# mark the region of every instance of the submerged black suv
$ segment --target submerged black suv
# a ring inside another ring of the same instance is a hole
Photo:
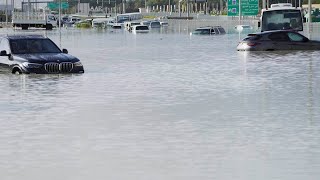
[[[58,46],[50,39],[41,35],[8,35],[0,38],[0,71],[8,71],[19,74],[24,73],[28,74],[31,73],[43,74],[72,73],[84,73],[84,69],[82,64],[79,59],[71,55],[69,55],[67,49],[60,50]]]

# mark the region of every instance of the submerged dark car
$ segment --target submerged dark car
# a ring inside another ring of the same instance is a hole
[[[70,73],[84,73],[84,69],[82,64],[79,59],[71,55],[69,55],[66,49],[61,50],[53,41],[48,38],[41,35],[8,35],[0,38],[0,62],[1,70],[19,74],[23,73],[30,74],[28,73],[45,74]]]
[[[310,40],[306,37],[294,31],[290,30],[277,30],[275,31],[267,31],[259,33],[251,34],[250,34],[238,44],[237,49],[239,51],[265,51],[286,50],[320,50],[320,41],[316,41]]]

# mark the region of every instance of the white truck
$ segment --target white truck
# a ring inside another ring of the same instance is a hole
[[[47,30],[51,30],[52,28],[57,26],[57,20],[53,14],[48,14],[44,12],[13,12],[12,19],[12,26],[15,27],[20,27],[24,30],[26,30],[30,27],[40,28],[44,28]]]

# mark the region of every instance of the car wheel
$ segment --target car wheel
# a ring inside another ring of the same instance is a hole
[[[21,24],[22,30],[28,30],[28,25],[24,24],[22,26]]]
[[[51,24],[47,24],[46,26],[46,30],[52,30],[53,26]]]
[[[21,70],[16,69],[12,71],[12,74],[19,74],[17,75],[22,74]]]

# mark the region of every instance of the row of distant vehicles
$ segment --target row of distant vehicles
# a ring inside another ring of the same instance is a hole
[[[47,73],[51,74],[68,73],[84,73],[84,69],[82,64],[79,59],[73,56],[69,55],[66,49],[61,49],[52,41],[47,37],[35,35],[7,35],[0,38],[0,69],[18,74],[25,73]],[[311,40],[303,36],[303,25],[302,14],[300,8],[287,4],[282,4],[272,5],[270,9],[263,9],[260,24],[261,32],[248,34],[248,36],[239,43],[237,47],[237,51],[263,51],[286,50],[320,50],[320,42]],[[21,20],[17,22],[17,16],[13,17],[14,26],[26,29],[33,23],[32,27],[43,27],[50,30],[54,26],[55,18],[45,20],[47,21],[36,21],[32,22],[25,18],[25,23]],[[151,25],[145,25],[143,21],[139,22],[141,24],[134,24],[134,20],[127,17],[122,17],[120,21],[114,22],[113,27],[119,24],[123,24],[125,28],[130,31],[138,30],[143,31]],[[196,29],[192,34],[207,34],[212,35],[225,34],[225,30],[220,26],[207,26]]]
[[[276,4],[273,4],[268,8],[262,10],[261,18],[258,26],[262,32],[248,34],[248,36],[238,43],[237,51],[265,51],[288,50],[320,50],[320,41],[310,40],[305,36],[308,32],[304,31],[303,26],[303,16],[302,11],[300,7],[294,7],[289,3],[280,3]]]
[[[67,26],[76,26],[80,24],[85,24],[89,25],[83,27],[102,28],[124,29],[125,29],[129,31],[135,31],[140,32],[138,31],[144,32],[152,28],[157,28],[164,27],[168,26],[168,23],[163,21],[157,20],[143,20],[143,18],[142,14],[138,13],[128,13],[124,14],[120,14],[115,17],[108,17],[90,18],[83,20],[82,19],[76,16],[67,17],[69,16],[62,17],[62,22],[61,20],[62,25]]]
[[[51,40],[47,37],[40,35],[7,35],[0,37],[0,72],[9,72],[15,74],[55,74],[84,73],[84,68],[81,62],[78,58],[68,54],[67,49],[61,49]],[[69,24],[75,24],[80,21],[78,17],[62,18],[63,21],[59,22],[54,16],[43,15],[43,18],[33,18],[35,19],[24,17],[21,12],[20,14],[15,14],[13,21],[13,27],[20,27],[25,30],[31,27],[51,29],[57,25],[54,23]],[[158,28],[165,24],[160,24],[160,21],[142,21],[138,24],[134,24],[134,20],[142,19],[142,15],[138,17],[139,14],[123,14],[107,24],[114,28],[120,25],[126,28],[130,31],[142,31],[147,30],[142,27],[147,27]],[[34,16],[40,17],[36,14],[29,14],[29,17]]]
[[[265,51],[288,50],[320,50],[320,41],[311,40],[304,36],[306,33],[303,28],[303,17],[302,12],[300,7],[294,7],[289,3],[280,3],[276,4],[273,4],[268,8],[262,10],[261,18],[258,27],[260,28],[260,32],[256,33],[251,33],[238,44],[237,49],[239,51]],[[223,28],[218,26],[207,26],[198,28],[190,34],[211,35],[216,35],[225,34]],[[238,25],[234,28],[239,31],[239,32],[246,29],[252,30],[252,27],[248,25]]]
[[[21,28],[26,31],[29,28],[44,28],[51,31],[54,27],[58,27],[60,22],[60,26],[75,26],[79,24],[89,24],[89,27],[98,28],[105,28],[109,27],[117,29],[124,28],[124,23],[127,22],[139,21],[145,25],[149,26],[149,28],[155,28],[169,25],[168,23],[157,20],[143,21],[142,22],[143,16],[141,13],[132,13],[118,14],[117,16],[113,17],[105,15],[101,17],[102,16],[97,16],[93,15],[87,16],[77,14],[66,16],[61,17],[60,21],[58,15],[55,15],[48,12],[13,12],[12,21],[12,26],[15,27]]]

